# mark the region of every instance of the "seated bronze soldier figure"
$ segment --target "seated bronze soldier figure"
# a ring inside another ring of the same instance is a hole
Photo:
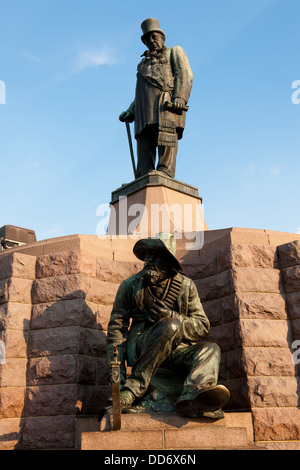
[[[225,415],[221,410],[228,401],[230,394],[226,387],[217,384],[220,358],[220,349],[217,344],[206,341],[210,328],[210,323],[204,311],[194,282],[181,273],[182,268],[175,256],[176,248],[174,237],[160,234],[158,238],[141,239],[135,244],[133,251],[137,258],[145,262],[143,270],[121,283],[115,299],[108,328],[108,358],[110,363],[113,357],[113,345],[117,344],[121,370],[120,381],[121,387],[120,398],[122,411],[170,411],[173,407],[181,415],[189,417],[207,416],[221,418]],[[126,377],[126,363],[132,368],[130,374]]]

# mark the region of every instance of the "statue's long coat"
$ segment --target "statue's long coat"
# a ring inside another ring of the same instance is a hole
[[[172,145],[172,133],[176,131],[180,140],[184,131],[186,112],[178,114],[164,110],[164,105],[167,101],[171,102],[175,98],[182,98],[187,104],[192,88],[193,76],[188,59],[183,48],[179,46],[167,49],[158,59],[154,58],[144,58],[139,64],[137,68],[137,78],[135,99],[130,108],[134,112],[135,127],[135,136],[139,135],[148,124],[157,124],[159,127],[160,135],[162,140],[160,144]]]

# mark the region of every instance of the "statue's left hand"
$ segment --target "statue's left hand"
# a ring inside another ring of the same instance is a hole
[[[172,100],[172,104],[174,108],[174,109],[178,110],[178,111],[183,109],[183,108],[186,104],[184,99],[177,97]]]

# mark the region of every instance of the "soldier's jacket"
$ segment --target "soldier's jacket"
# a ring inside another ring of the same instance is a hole
[[[144,58],[139,64],[137,68],[137,77],[135,99],[130,108],[134,115],[135,127],[135,136],[141,133],[144,128],[149,124],[157,124],[163,134],[161,138],[167,141],[170,139],[173,132],[177,132],[179,140],[182,136],[183,130],[185,126],[185,117],[186,113],[176,114],[165,110],[164,105],[167,101],[171,102],[175,98],[181,98],[187,103],[191,92],[193,76],[188,59],[183,48],[179,46],[176,46],[171,48],[167,48],[165,52],[157,58]],[[168,145],[168,141],[159,143],[164,144]]]
[[[121,362],[121,372],[125,377],[125,359],[127,359],[128,365],[132,366],[135,360],[135,343],[137,336],[150,326],[147,320],[148,312],[153,299],[153,294],[150,295],[148,288],[144,288],[143,277],[143,270],[122,282],[119,288],[114,302],[108,329],[107,341],[108,347],[108,360],[111,361],[114,343],[118,345],[119,359]],[[204,311],[198,295],[197,289],[193,281],[179,273],[169,280],[163,296],[161,300],[168,300],[168,292],[172,291],[172,282],[177,284],[177,295],[171,307],[172,311],[172,317],[178,318],[182,325],[183,338],[183,342],[191,343],[203,339],[208,335],[210,328],[210,323]]]

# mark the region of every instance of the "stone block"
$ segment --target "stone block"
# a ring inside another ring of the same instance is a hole
[[[224,324],[223,318],[224,310],[227,308],[232,312],[234,308],[234,294],[224,297],[220,299],[213,300],[205,302],[201,302],[204,309],[205,313],[208,318],[210,322],[211,327]],[[238,313],[237,316],[238,319]]]
[[[240,326],[239,321],[234,321],[234,322],[222,325],[212,326],[209,334],[208,341],[214,342],[218,344],[223,352],[230,351],[242,347],[242,344],[240,332]]]
[[[228,380],[228,374],[226,364],[226,354],[228,353],[222,353],[220,362],[219,369],[218,381]]]
[[[290,322],[284,320],[240,319],[240,336],[243,347],[271,347],[286,348],[292,341],[292,332]]]
[[[31,304],[31,293],[32,281],[28,279],[25,279],[14,277],[0,281],[0,304],[3,304],[9,302],[23,303],[27,304]]]
[[[13,450],[18,449],[21,438],[22,431],[22,427],[25,420],[20,419],[16,419],[0,419],[0,450]]]
[[[216,275],[201,279],[195,280],[195,284],[197,288],[199,295],[200,299],[204,302],[227,296],[234,293],[234,285],[232,273],[229,269],[226,272],[220,273]]]
[[[86,300],[94,303],[106,305],[112,305],[115,299],[116,294],[119,287],[119,284],[109,282],[105,282],[98,279],[95,279],[90,277],[86,277],[84,281],[84,287],[86,294]]]
[[[290,243],[296,240],[300,240],[300,236],[297,234],[267,230],[265,230],[265,232],[268,238],[268,242],[271,246],[275,246],[277,247],[287,243]]]
[[[231,410],[250,410],[250,406],[249,391],[248,382],[246,377],[242,378],[219,382],[227,387],[230,392],[230,398],[228,403],[224,409]]]
[[[242,267],[236,267],[232,272],[234,288],[235,292],[251,292],[270,293],[274,293],[278,294],[284,291],[283,289],[280,277],[280,271],[275,269],[264,268]]]
[[[96,272],[96,263],[95,256],[86,252],[77,250],[79,251],[69,251],[46,255],[37,257],[36,262],[36,278],[54,277],[72,274],[85,274],[89,276],[95,276]]]
[[[125,247],[124,250],[121,246],[120,248],[116,247],[113,250],[113,260],[119,261],[132,263],[136,262],[137,259],[135,255],[133,254],[132,250],[133,249],[129,250]],[[101,257],[103,256],[101,251]]]
[[[225,412],[225,417],[219,420],[215,420],[207,418],[197,417],[199,418],[189,418],[178,415],[175,411],[171,412],[155,412],[145,413],[123,414],[122,417],[122,431],[128,431],[133,430],[138,431],[149,430],[186,429],[213,428],[217,427],[226,432],[226,428],[235,428],[237,427],[246,429],[249,443],[253,441],[253,430],[251,414],[250,412],[233,413]],[[94,431],[108,432],[112,430],[112,426],[113,420],[111,412],[108,412],[102,419],[100,423],[100,429],[95,427]],[[89,431],[86,427],[85,431]]]
[[[112,305],[106,305],[98,304],[97,307],[97,323],[103,330],[107,331],[108,324],[109,322],[112,309]]]
[[[138,261],[137,257],[133,253],[133,248],[137,240],[125,235],[126,236],[118,236],[114,237],[114,236],[110,239],[111,245],[113,252],[113,259],[119,261],[128,262],[132,262],[134,263]],[[99,256],[104,257],[100,251]]]
[[[296,407],[292,408],[284,407],[280,408],[274,407],[276,408],[265,407],[267,408],[255,408],[252,410],[253,418],[254,433],[256,441],[295,441],[300,440],[300,409]]]
[[[287,319],[287,315],[286,304],[284,298],[281,294],[260,293],[252,292],[238,292],[221,298],[209,301],[203,303],[204,310],[210,321],[212,326],[219,325],[232,322],[240,318],[265,319]],[[300,294],[299,296],[299,306],[300,304]]]
[[[84,236],[78,235],[70,235],[72,236],[57,237],[50,239],[45,240],[41,242],[42,246],[42,252],[37,254],[41,255],[54,254],[71,251],[78,251],[82,246],[82,237]]]
[[[25,396],[25,387],[0,387],[0,419],[9,418],[20,418],[22,415],[24,410]]]
[[[295,376],[295,367],[292,358],[292,354],[289,348],[284,348],[252,347],[245,347],[245,348],[237,349],[226,353],[226,368],[229,374],[229,379],[233,379],[248,376]]]
[[[200,428],[172,429],[165,429],[165,449],[220,449],[246,447],[248,446],[247,428],[232,428],[224,429],[216,427],[200,427]]]
[[[186,425],[182,423],[185,419],[177,416],[177,422],[182,422],[176,426],[176,417],[171,417],[162,413],[156,413],[152,420],[143,414],[139,416],[132,416],[132,421],[138,425],[127,428],[127,421],[124,415],[122,430],[113,432],[109,431],[105,432],[82,432],[81,450],[125,450],[126,448],[132,450],[179,449],[183,450],[194,449],[238,448],[243,447],[247,447],[250,439],[247,426],[238,427],[224,424],[225,419],[221,422],[211,422],[207,421],[202,423],[200,419],[195,423],[190,420]]]
[[[218,271],[220,272],[237,267],[239,268],[244,267],[267,268],[272,269],[278,267],[276,248],[266,245],[253,245],[236,244],[223,247],[217,254]]]
[[[130,262],[114,260],[110,260],[106,258],[101,258],[97,257],[96,262],[96,275],[99,280],[106,282],[110,282],[114,283],[119,284],[124,280],[137,273],[143,269],[144,263],[137,260],[134,262]]]
[[[35,277],[35,264],[36,260],[34,256],[27,255],[22,253],[15,252],[4,256],[0,258],[0,280],[8,279],[9,278],[14,277],[33,280]]]
[[[80,333],[81,335],[80,327],[74,326],[66,327],[43,330],[34,330],[29,332],[28,341],[28,357],[51,356],[55,355],[78,354],[80,353]]]
[[[77,384],[97,384],[98,376],[99,378],[99,373],[97,367],[97,358],[84,355],[80,355],[77,360],[78,362],[77,371],[78,369],[77,378]],[[103,367],[103,375],[105,372],[105,367]],[[104,384],[108,384],[108,381],[105,381]],[[98,361],[102,360],[99,357]],[[106,363],[106,358],[105,361]]]
[[[82,409],[81,411],[83,415],[97,415],[108,405],[107,402],[108,399],[111,394],[111,387],[107,385],[99,385],[97,386],[85,385],[84,390],[84,396],[82,405]]]
[[[55,302],[59,300],[82,299],[94,303],[100,303],[106,305],[111,305],[113,302],[119,285],[112,283],[102,281],[98,279],[80,274],[71,274],[61,276],[38,279],[33,282],[32,291],[32,303],[34,304]]]
[[[22,449],[33,449],[37,450],[42,449],[72,449],[75,445],[75,421],[73,416],[53,416],[47,417],[44,416],[40,417],[28,417],[24,426]]]
[[[91,357],[79,355],[64,355],[60,356],[52,356],[33,358],[29,359],[28,366],[28,386],[39,385],[73,384],[76,383],[96,383],[96,365],[96,359]]]
[[[286,306],[284,298],[281,294],[273,293],[247,292],[238,292],[235,297],[235,307],[231,312],[230,308],[224,308],[223,318],[224,316],[224,323],[233,320],[232,312],[236,318],[237,313],[239,318],[261,319],[287,320],[287,315]]]
[[[293,377],[248,377],[248,382],[250,402],[253,408],[282,407],[297,407],[299,399],[297,391],[299,390],[299,378]]]
[[[269,442],[263,441],[265,442],[259,442],[257,443],[258,447],[258,450],[262,448],[264,450],[269,450],[269,451],[273,450],[277,450],[282,451],[287,450],[291,451],[292,450],[300,450],[300,441],[267,441]]]
[[[292,325],[293,337],[294,340],[300,340],[300,319],[299,319],[292,321]]]
[[[278,246],[277,250],[281,269],[282,269],[296,265],[300,265],[300,240],[297,240]]]
[[[5,345],[5,350],[6,360],[9,358],[27,358],[27,331],[24,335],[24,332],[20,330],[10,330],[0,331],[0,340],[4,341]]]
[[[27,359],[25,358],[6,358],[5,363],[0,365],[0,387],[26,387],[26,381]]]
[[[147,450],[164,449],[164,434],[163,430],[145,430],[141,433],[140,431],[124,431],[120,430],[120,431],[105,432],[105,433],[100,432],[92,433],[86,432],[82,433],[81,450]]]
[[[293,266],[282,270],[283,282],[284,282],[285,292],[288,293],[300,292],[300,265],[296,265],[298,266]]]
[[[106,336],[102,331],[90,329],[89,330],[75,326],[68,327],[64,327],[44,330],[34,330],[29,332],[28,347],[28,357],[50,356],[72,354],[84,354],[94,356],[100,356],[106,354]]]
[[[257,268],[247,267],[237,268],[237,267],[232,270],[228,270],[207,278],[196,280],[195,283],[201,300],[205,302],[228,296],[235,293],[245,292],[262,293],[270,293],[277,294],[281,293],[283,289],[281,284],[280,273],[278,270],[266,268]]]
[[[109,382],[109,370],[107,357],[97,358],[97,384],[100,385],[107,385]]]
[[[296,293],[287,294],[286,297],[287,308],[289,316],[290,319],[295,320],[300,318],[300,291]]]
[[[53,277],[38,279],[33,282],[32,289],[32,302],[33,304],[54,302],[58,300],[79,299],[85,299],[86,296],[84,284],[84,280],[81,274],[71,274],[57,277]]]
[[[183,258],[182,265],[184,274],[194,280],[196,279],[200,279],[212,276],[218,274],[217,261],[217,256],[215,252],[202,255],[200,250],[200,256],[196,257],[191,255],[190,257],[186,256]]]
[[[33,305],[32,310],[31,325],[31,329],[42,329],[77,325],[92,328],[101,328],[97,323],[97,305],[87,302],[81,298],[77,299],[72,299]]]
[[[23,304],[8,302],[0,305],[0,330],[5,329],[17,329],[26,331],[30,329],[31,308],[31,304]]]
[[[45,416],[74,415],[81,410],[84,392],[84,390],[82,386],[75,384],[61,384],[57,385],[47,385],[31,386],[27,388],[26,395],[26,415],[32,417]]]
[[[106,341],[106,337],[105,333],[99,330],[91,329],[81,329],[80,344],[80,353],[86,355],[97,357],[102,357],[100,356],[106,357],[107,352]]]

